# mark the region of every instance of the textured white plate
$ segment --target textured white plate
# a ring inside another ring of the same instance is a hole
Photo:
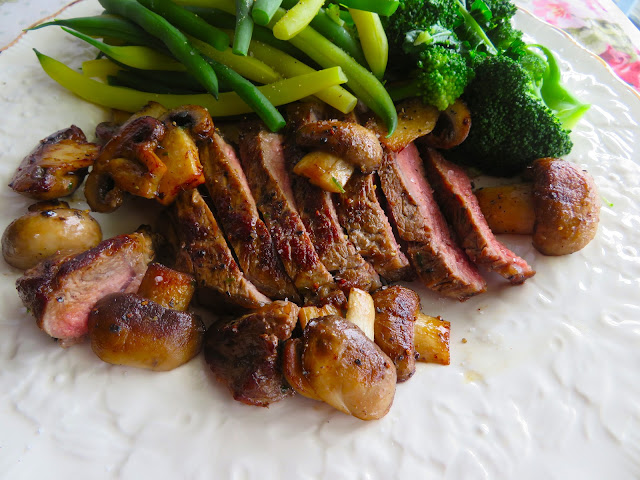
[[[20,272],[0,264],[0,478],[191,478],[330,479],[415,477],[454,479],[631,479],[640,477],[640,261],[637,236],[640,228],[640,166],[633,161],[640,142],[640,99],[597,60],[557,31],[525,14],[518,14],[518,25],[534,39],[555,49],[563,61],[570,87],[593,107],[573,136],[576,146],[569,159],[584,165],[595,177],[605,201],[598,238],[579,254],[549,259],[536,253],[525,238],[507,237],[503,240],[536,267],[538,274],[522,287],[510,287],[492,276],[489,293],[461,304],[423,294],[423,311],[442,315],[452,323],[451,366],[420,365],[413,379],[399,386],[392,411],[381,421],[365,423],[339,413],[322,404],[296,397],[263,409],[239,404],[213,379],[201,357],[170,373],[155,373],[103,364],[84,343],[64,351],[41,331],[19,301],[13,285]],[[41,138],[74,122],[90,134],[107,112],[80,101],[49,80],[37,65],[32,47],[76,66],[93,55],[70,37],[52,28],[29,33],[0,57],[0,184],[6,185],[18,162]],[[0,188],[0,229],[24,212],[29,202],[5,188]],[[118,214],[99,217],[107,236],[135,229],[145,214]],[[100,11],[94,0],[69,8],[67,17]]]

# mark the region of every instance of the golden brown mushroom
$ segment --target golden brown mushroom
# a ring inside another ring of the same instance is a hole
[[[585,247],[595,236],[599,220],[600,201],[597,188],[590,174],[573,163],[555,158],[544,158],[534,161],[531,167],[534,183],[528,183],[485,188],[476,192],[481,209],[494,233],[510,233],[533,234],[533,243],[535,248],[545,255],[563,255],[573,253]]]
[[[201,350],[205,327],[202,321],[197,315],[187,312],[178,311],[166,308],[153,301],[132,293],[113,293],[98,301],[91,311],[89,318],[89,333],[92,349],[97,356],[107,363],[130,366],[158,371],[165,371],[173,369],[187,362]]]
[[[389,411],[395,394],[396,370],[390,358],[354,324],[338,316],[327,316],[310,320],[304,330],[302,340],[288,340],[285,346],[284,367],[285,376],[292,387],[301,394],[311,398],[320,399],[338,410],[364,420],[380,419]]]
[[[124,124],[117,134],[112,137],[102,149],[88,178],[85,187],[85,196],[92,210],[105,213],[110,212],[119,207],[123,200],[125,192],[146,198],[153,198],[157,195],[158,186],[167,169],[165,163],[156,155],[156,148],[167,132],[164,123],[150,116],[142,116]]]
[[[82,130],[73,124],[71,127],[56,132],[44,139],[40,143],[29,155],[24,158],[15,173],[9,186],[17,192],[38,200],[48,200],[71,195],[78,188],[98,154],[98,146],[88,142]]]
[[[29,207],[29,212],[11,223],[6,229],[2,237],[2,250],[5,261],[12,266],[25,270],[32,267],[49,257],[56,254],[65,255],[79,253],[96,246],[102,239],[101,225],[86,211],[70,208],[66,202],[52,202],[48,201],[35,204]]]

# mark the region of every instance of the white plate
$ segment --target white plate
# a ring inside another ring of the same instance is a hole
[[[246,406],[232,400],[225,388],[215,382],[201,357],[170,373],[156,373],[107,365],[96,358],[87,343],[63,350],[40,331],[19,301],[13,285],[20,272],[2,264],[0,287],[0,475],[4,478],[223,478],[298,479],[387,478],[401,477],[463,479],[491,478],[514,479],[631,479],[640,477],[640,260],[636,233],[640,227],[640,166],[633,161],[640,142],[640,100],[596,58],[574,44],[564,34],[526,14],[518,14],[518,25],[534,39],[555,49],[563,61],[570,87],[593,107],[573,136],[576,146],[569,159],[584,165],[594,175],[605,200],[598,237],[584,250],[568,257],[546,258],[536,253],[525,238],[507,237],[504,241],[537,268],[537,275],[522,287],[510,287],[492,277],[489,293],[460,304],[423,293],[423,311],[442,315],[452,323],[451,366],[420,365],[412,380],[399,386],[392,411],[381,421],[365,423],[303,398],[287,399],[266,409]],[[107,112],[79,100],[49,80],[36,63],[33,47],[75,66],[93,55],[72,38],[53,28],[32,32],[0,56],[0,184],[6,185],[19,161],[43,137],[74,122],[90,134]],[[0,228],[24,212],[29,202],[5,187],[1,189]],[[106,236],[135,229],[142,216],[118,214],[100,217]],[[94,0],[69,8],[65,16],[78,16],[100,11]]]

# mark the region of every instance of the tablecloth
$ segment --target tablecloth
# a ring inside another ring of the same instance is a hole
[[[640,32],[612,0],[515,0],[516,4],[553,25],[565,30],[579,43],[600,57],[609,64],[620,78],[640,91]],[[0,47],[8,45],[20,34],[21,30],[48,16],[53,15],[71,0],[0,0]]]

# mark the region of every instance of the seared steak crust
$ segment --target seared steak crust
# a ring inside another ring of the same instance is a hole
[[[218,302],[226,303],[245,308],[255,308],[270,302],[269,298],[259,292],[255,286],[244,277],[230,250],[214,216],[199,192],[195,190],[181,192],[169,210],[169,216],[172,222],[176,236],[173,240],[179,243],[175,246],[176,258],[175,265],[176,269],[193,274],[196,279],[199,290],[198,298],[202,303],[220,306]]]
[[[292,332],[297,322],[299,307],[291,302],[276,301],[240,318],[216,323],[211,326],[205,334],[204,347],[205,360],[218,379],[227,386],[233,395],[234,399],[250,405],[267,406],[294,393],[285,380],[282,372],[281,343],[290,338]]]
[[[370,263],[379,275],[389,282],[407,279],[412,276],[410,264],[397,242],[388,219],[377,198],[374,174],[363,174],[355,172],[345,187],[345,193],[336,196],[336,204],[339,221],[359,254]]]
[[[423,165],[415,145],[412,144],[397,154],[388,152],[379,173],[382,189],[387,199],[390,210],[397,227],[400,238],[407,242],[407,249],[414,267],[427,287],[443,295],[463,300],[486,290],[486,283],[463,251],[455,244],[448,226],[434,199],[432,190],[425,177]]]
[[[314,248],[308,233],[297,211],[291,184],[283,151],[283,136],[258,128],[252,128],[242,133],[240,141],[240,155],[246,176],[258,208],[271,234],[286,271],[301,295],[309,302],[328,301],[339,304],[346,302],[344,295],[337,287],[332,276],[320,260]]]
[[[422,150],[427,177],[434,190],[436,198],[443,212],[456,233],[460,245],[471,259],[477,264],[496,272],[514,284],[520,284],[535,274],[534,270],[529,266],[525,260],[518,256],[497,240],[491,231],[481,211],[477,200],[472,191],[471,181],[462,168],[448,161],[434,149],[426,148]]]
[[[375,307],[375,313],[374,336],[376,344],[393,360],[397,371],[397,382],[407,381],[415,372],[414,331],[414,324],[420,309],[420,299],[417,293],[405,287],[396,285],[386,288],[380,289],[372,295]]]
[[[216,133],[211,144],[200,149],[200,160],[203,165],[206,183],[216,215],[246,277],[263,293],[273,299],[288,299],[299,302],[299,296],[292,282],[284,270],[281,260],[278,256],[271,236],[265,224],[260,217],[244,173],[236,156],[234,149]]]
[[[16,282],[17,291],[23,303],[35,316],[39,327],[53,337],[63,341],[63,346],[73,344],[88,333],[88,318],[90,310],[97,301],[108,294],[118,292],[135,292],[140,285],[148,264],[153,258],[152,238],[142,231],[128,235],[121,235],[105,240],[95,247],[77,255],[51,258],[26,271]]]

